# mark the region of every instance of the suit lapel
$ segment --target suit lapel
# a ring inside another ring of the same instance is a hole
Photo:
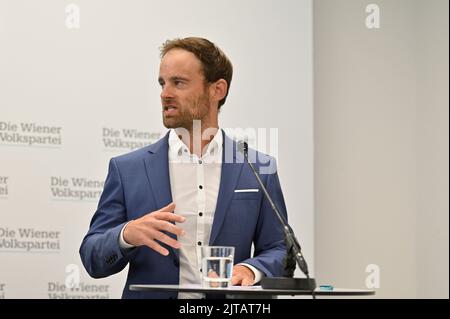
[[[243,165],[243,160],[239,155],[237,161],[235,152],[236,148],[236,142],[227,137],[222,130],[223,138],[223,144],[222,165],[220,185],[216,208],[211,233],[209,244],[213,246],[223,224],[227,211],[232,199]],[[230,164],[230,159],[232,160]]]
[[[149,155],[144,159],[148,180],[152,190],[156,205],[156,209],[162,208],[168,205],[172,200],[168,160],[168,142],[169,132],[164,137],[157,142],[149,146]],[[168,247],[174,254],[179,259],[179,251],[169,246]],[[176,235],[166,232],[167,235],[175,239],[176,239]]]

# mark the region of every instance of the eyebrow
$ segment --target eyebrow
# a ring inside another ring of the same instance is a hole
[[[176,81],[183,80],[181,81],[189,82],[189,79],[185,77],[179,76],[173,76],[169,78],[169,81],[173,82]],[[163,83],[164,81],[162,77],[159,77],[158,80],[159,83]]]

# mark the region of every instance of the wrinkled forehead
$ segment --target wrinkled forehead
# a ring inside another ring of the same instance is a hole
[[[202,65],[199,59],[192,53],[188,51],[181,49],[173,49],[169,51],[162,57],[160,65],[160,77],[169,76],[175,73],[181,75],[199,75],[203,76],[203,70]]]

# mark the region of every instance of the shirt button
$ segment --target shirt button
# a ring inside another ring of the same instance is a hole
[[[199,241],[197,242],[198,246],[201,246],[203,244],[201,243],[203,242]]]
[[[199,185],[199,189],[203,189],[203,186],[201,185]]]
[[[198,163],[201,164],[202,164],[202,160],[199,160]]]
[[[200,217],[204,215],[203,214],[202,212],[199,212],[199,215]]]

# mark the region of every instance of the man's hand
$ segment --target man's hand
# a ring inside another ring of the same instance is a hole
[[[249,268],[243,265],[235,265],[233,268],[232,285],[250,286],[254,284],[255,277],[253,271]]]
[[[162,231],[167,231],[181,237],[185,233],[183,229],[174,225],[171,222],[181,223],[185,221],[185,217],[172,213],[175,208],[175,204],[173,202],[168,205],[158,210],[145,215],[138,219],[134,220],[127,224],[123,232],[123,237],[126,242],[132,245],[137,246],[145,245],[161,254],[165,256],[169,254],[168,250],[162,247],[157,241],[164,243],[174,248],[179,249],[181,244],[176,240],[163,233]]]

